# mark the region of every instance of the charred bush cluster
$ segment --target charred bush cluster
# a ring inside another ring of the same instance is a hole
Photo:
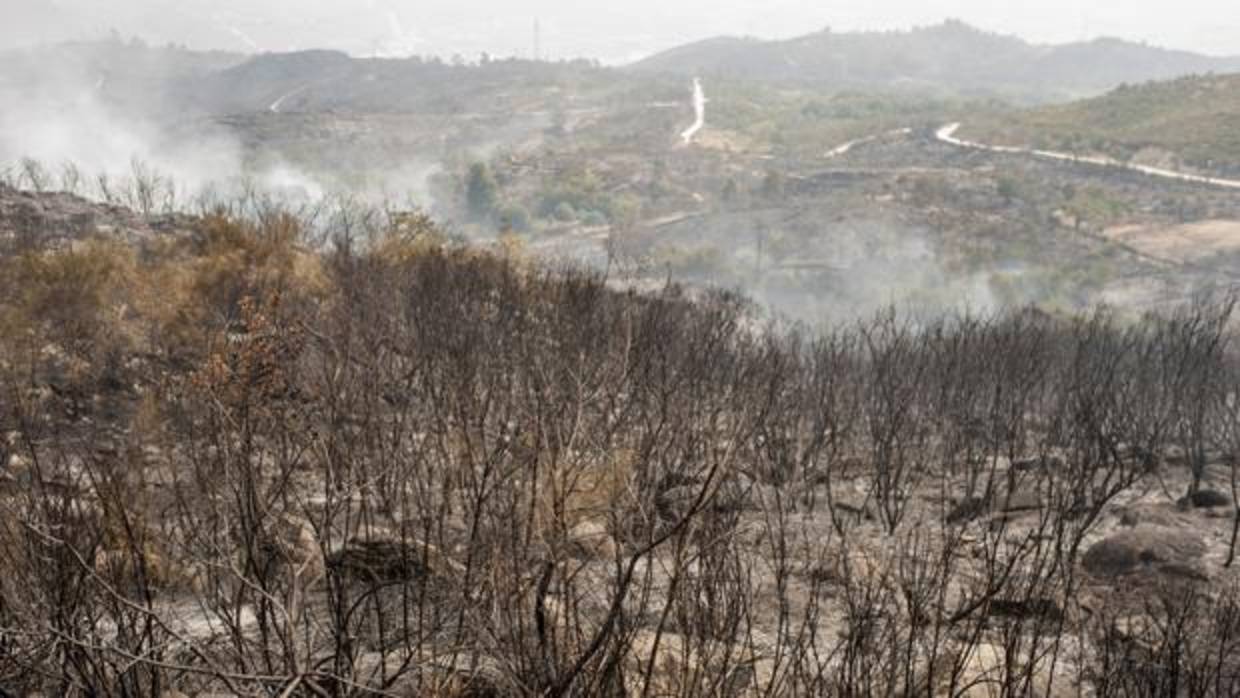
[[[1065,319],[1033,311],[912,323],[893,313],[821,334],[759,322],[743,299],[724,293],[618,291],[590,272],[539,270],[511,249],[493,252],[452,247],[422,218],[400,217],[366,245],[302,246],[297,221],[279,215],[249,224],[218,216],[133,245],[86,239],[63,245],[11,244],[0,255],[0,485],[0,686],[20,695],[457,696],[1224,696],[1240,692],[1240,596],[1233,592],[1235,459],[1240,450],[1240,369],[1226,297],[1139,319],[1105,311]]]

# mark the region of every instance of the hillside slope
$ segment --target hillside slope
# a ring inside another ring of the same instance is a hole
[[[745,300],[729,292],[691,293],[667,283],[648,293],[614,289],[602,275],[532,265],[514,246],[453,246],[429,218],[395,214],[368,245],[318,245],[294,215],[190,218],[179,235],[121,237],[89,226],[61,245],[63,221],[91,215],[141,225],[135,214],[95,208],[80,200],[0,189],[0,231],[20,209],[25,239],[0,240],[0,554],[0,627],[11,628],[0,663],[5,695],[291,695],[474,696],[674,695],[779,698],[813,695],[968,695],[967,688],[1001,680],[1019,695],[1124,697],[1168,695],[1235,696],[1240,614],[1232,518],[1240,437],[1202,425],[1235,425],[1230,398],[1240,380],[1231,302],[1194,305],[1132,325],[1105,311],[1063,318],[1032,310],[914,322],[887,313],[822,334],[754,321]],[[1137,651],[1148,669],[1114,672]]]
[[[999,145],[1028,146],[1070,152],[1103,154],[1135,163],[1184,168],[1229,176],[1240,174],[1240,74],[1199,76],[1133,86],[1123,86],[1103,96],[1073,103],[1030,110],[1009,115],[983,117],[964,126],[965,137]]]
[[[955,20],[906,32],[833,33],[828,30],[780,42],[722,37],[684,46],[651,57],[634,65],[632,69],[704,76],[721,75],[749,80],[832,87],[915,88],[994,94],[1033,100],[1061,99],[1096,94],[1126,82],[1166,79],[1200,72],[1240,70],[1240,58],[1218,58],[1109,39],[1053,46],[1032,45],[1018,38],[985,32]]]
[[[424,112],[461,115],[512,101],[513,111],[539,102],[549,88],[582,83],[603,89],[617,82],[618,76],[585,61],[552,64],[513,59],[490,61],[480,65],[454,65],[435,60],[354,58],[342,53],[329,51],[304,51],[291,53],[257,55],[232,68],[215,72],[202,80],[177,84],[175,95],[177,102],[196,105],[208,113],[352,111],[365,113]]]

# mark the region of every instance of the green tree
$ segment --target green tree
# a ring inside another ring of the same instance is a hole
[[[570,202],[566,201],[561,201],[554,210],[553,215],[555,219],[561,222],[570,222],[576,220],[578,216],[577,212]]]
[[[1010,177],[1000,177],[997,183],[997,193],[1003,200],[1005,205],[1010,206],[1014,200],[1020,195],[1020,185],[1017,180]]]
[[[641,219],[642,213],[642,201],[637,197],[631,194],[623,194],[612,200],[609,212],[609,219],[612,226],[619,231],[628,231],[636,228]]]
[[[733,204],[738,200],[740,195],[739,186],[735,178],[728,178],[722,189],[721,196],[723,203],[729,206]]]
[[[531,218],[527,209],[519,203],[513,202],[501,207],[495,212],[501,229],[519,233],[529,232],[531,228]]]
[[[469,212],[472,216],[479,219],[489,217],[494,211],[498,197],[498,185],[489,167],[484,163],[476,163],[470,166],[466,182],[466,199]]]
[[[762,184],[761,191],[764,198],[770,201],[776,201],[784,198],[786,193],[786,187],[784,175],[776,171],[772,170],[767,172]]]

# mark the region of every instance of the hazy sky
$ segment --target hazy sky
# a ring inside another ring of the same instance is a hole
[[[185,43],[192,47],[243,50],[284,50],[317,47],[339,48],[357,54],[461,54],[528,55],[533,51],[535,19],[540,24],[543,54],[553,58],[586,56],[617,63],[688,41],[726,33],[782,38],[830,27],[837,30],[906,28],[956,17],[988,30],[1019,35],[1038,42],[1060,42],[1104,35],[1217,54],[1240,55],[1240,13],[1235,0],[1180,0],[1173,2],[1142,0],[711,0],[427,0],[0,0],[0,48],[100,36],[114,28],[124,36],[139,35],[155,43]]]

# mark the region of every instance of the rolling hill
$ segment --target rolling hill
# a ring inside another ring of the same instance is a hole
[[[1025,146],[1085,154],[1100,154],[1135,163],[1196,170],[1204,173],[1240,176],[1240,74],[1187,77],[1169,81],[1122,86],[1105,95],[1068,104],[1043,107],[1010,114],[983,116],[964,126],[964,137],[996,145]]]
[[[1035,45],[1018,38],[981,31],[957,20],[906,32],[835,33],[827,30],[792,39],[772,41],[738,38],[716,38],[672,49],[631,65],[632,70],[677,73],[821,87],[944,90],[960,94],[987,94],[1029,101],[1052,101],[1095,95],[1124,83],[1166,79],[1197,73],[1240,71],[1240,57],[1219,58],[1111,39],[1051,46]]]

